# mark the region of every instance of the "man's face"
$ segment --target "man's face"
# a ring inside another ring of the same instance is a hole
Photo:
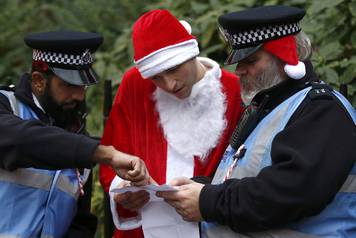
[[[70,84],[62,80],[58,77],[54,75],[51,79],[51,81],[49,85],[49,92],[54,102],[64,110],[71,109],[75,108],[78,104],[84,101],[85,95],[85,86],[79,86]]]
[[[180,99],[183,99],[189,97],[191,93],[193,85],[203,77],[202,69],[204,72],[203,66],[194,58],[174,67],[155,75],[151,77],[152,81],[156,86]]]
[[[239,62],[236,67],[236,74],[240,77],[241,89],[241,96],[243,101],[246,105],[250,105],[251,101],[256,94],[262,90],[269,88],[277,84],[283,80],[281,76],[282,69],[283,65],[280,61],[269,53],[262,49],[260,49],[255,53]]]
[[[46,88],[43,94],[38,98],[41,104],[45,111],[55,119],[56,125],[66,129],[74,125],[72,124],[78,122],[78,115],[83,108],[84,101],[85,97],[85,86],[80,86],[72,85],[62,80],[58,77],[54,75],[47,78]]]

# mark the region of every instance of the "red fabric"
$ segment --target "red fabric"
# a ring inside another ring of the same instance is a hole
[[[189,34],[179,21],[167,10],[153,10],[146,13],[139,18],[135,23],[133,27],[132,39],[133,43],[134,51],[134,60],[137,61],[142,58],[156,51],[165,47],[173,45],[193,39],[195,39],[195,37]]]
[[[161,184],[165,184],[166,174],[166,169],[167,143],[165,139],[161,128],[158,123],[158,114],[155,109],[155,105],[152,97],[152,93],[155,89],[154,84],[149,80],[141,78],[140,74],[135,67],[125,74],[118,92],[103,135],[102,144],[111,145],[120,150],[137,156],[144,160],[149,171],[154,180]],[[221,80],[227,100],[227,105],[226,116],[228,124],[218,145],[212,151],[203,164],[197,158],[195,162],[194,175],[214,176],[213,175],[228,144],[228,140],[233,131],[242,112],[240,94],[240,90],[237,77],[231,73],[223,71]],[[100,165],[100,181],[107,193],[111,183],[115,175],[112,169],[105,165]],[[129,231],[115,231],[114,237],[127,238],[138,238],[143,237],[141,229],[136,229]],[[131,215],[129,213],[125,213],[120,208],[119,213],[122,217]]]
[[[298,58],[296,46],[296,43],[294,35],[290,35],[274,40],[270,41],[264,44],[263,48],[280,59],[284,62],[290,65],[297,65],[298,63]]]

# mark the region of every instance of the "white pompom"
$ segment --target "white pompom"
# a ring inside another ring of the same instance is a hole
[[[287,64],[284,66],[284,70],[289,77],[294,79],[297,80],[298,80],[304,77],[306,74],[305,64],[303,62],[299,61],[297,65],[291,65]]]
[[[192,29],[189,23],[184,20],[181,20],[179,21],[187,31],[190,35],[192,33]]]

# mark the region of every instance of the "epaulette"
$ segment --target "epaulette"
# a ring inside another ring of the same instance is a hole
[[[318,99],[329,99],[333,98],[332,88],[328,85],[322,82],[313,82],[309,84],[311,84],[312,88],[309,92],[308,95],[309,96],[311,100]]]
[[[15,86],[13,85],[6,86],[4,85],[0,85],[0,90],[11,91],[15,92],[13,91],[15,91]]]

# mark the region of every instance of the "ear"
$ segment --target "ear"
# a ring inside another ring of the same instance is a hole
[[[46,87],[47,81],[43,74],[37,71],[34,71],[31,75],[31,84],[32,90],[33,92],[36,96],[41,95],[44,93]]]

